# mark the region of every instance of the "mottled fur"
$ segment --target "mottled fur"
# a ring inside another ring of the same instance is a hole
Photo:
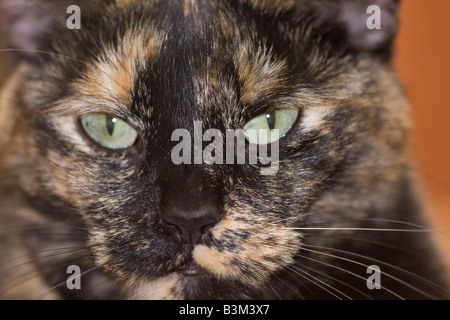
[[[186,299],[249,298],[286,299],[351,297],[356,298],[448,298],[444,272],[427,233],[305,229],[309,227],[338,228],[405,228],[399,222],[426,225],[411,174],[408,146],[409,121],[403,89],[390,67],[392,32],[376,43],[357,42],[329,1],[265,1],[261,0],[209,1],[130,1],[100,1],[83,13],[82,30],[69,30],[57,23],[37,41],[39,49],[48,51],[23,53],[0,95],[1,194],[0,201],[1,241],[0,296],[4,298],[117,298]],[[262,176],[257,165],[175,165],[170,161],[171,133],[180,127],[193,131],[193,121],[202,120],[204,128],[235,129],[268,108],[298,108],[302,115],[290,133],[280,141],[279,172],[274,176]],[[188,245],[173,238],[160,220],[167,205],[194,206],[207,203],[223,217],[198,244]],[[138,143],[130,149],[114,151],[98,146],[83,131],[78,120],[83,114],[103,111],[127,120],[140,134]],[[367,265],[378,264],[383,272],[383,290],[368,291],[365,283]],[[78,264],[84,272],[81,290],[68,290],[65,285],[67,265]],[[174,270],[191,258],[209,273],[198,277],[184,277]]]

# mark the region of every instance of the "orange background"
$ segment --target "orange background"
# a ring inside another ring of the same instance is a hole
[[[428,201],[431,216],[433,220],[433,227],[448,234],[438,234],[437,238],[441,245],[450,267],[450,102],[450,0],[404,0],[401,15],[401,27],[396,49],[397,53],[395,66],[407,89],[411,105],[411,115],[413,123],[412,150],[418,175],[424,186],[424,193]]]

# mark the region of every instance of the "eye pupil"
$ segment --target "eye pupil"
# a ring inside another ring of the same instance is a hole
[[[109,116],[107,116],[106,119],[106,124],[107,130],[110,136],[113,136],[114,131],[116,122],[117,122],[117,119],[113,117]]]
[[[275,129],[276,119],[276,115],[275,110],[268,110],[266,116],[267,120],[270,130],[274,130]]]

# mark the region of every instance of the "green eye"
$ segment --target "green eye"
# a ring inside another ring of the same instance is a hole
[[[244,125],[244,132],[248,141],[253,144],[258,144],[263,145],[272,143],[285,136],[294,125],[298,117],[299,111],[295,109],[283,109],[279,110],[269,109],[267,111],[252,119]],[[274,130],[278,130],[278,134],[274,134]]]
[[[137,131],[132,127],[122,120],[113,116],[105,114],[90,114],[82,117],[81,120],[82,125],[87,134],[96,142],[105,147],[111,149],[124,149],[133,146],[137,139],[138,135]]]

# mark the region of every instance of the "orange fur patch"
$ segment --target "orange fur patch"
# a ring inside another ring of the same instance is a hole
[[[132,103],[132,92],[137,74],[137,68],[144,68],[147,60],[152,57],[156,56],[160,47],[162,40],[156,34],[150,39],[146,39],[139,33],[130,30],[128,35],[124,36],[120,46],[117,48],[107,48],[105,51],[95,63],[90,63],[83,79],[79,80],[75,85],[74,91],[83,96],[100,100],[107,104],[109,101],[119,108],[126,108]]]
[[[219,250],[214,247],[209,247],[205,245],[198,245],[194,248],[193,255],[194,260],[201,266],[210,272],[219,276],[240,280],[254,287],[257,287],[266,282],[274,272],[283,268],[293,262],[293,258],[301,246],[301,236],[297,231],[283,229],[281,224],[272,221],[264,216],[252,216],[250,212],[251,208],[242,209],[239,213],[228,214],[223,221],[212,230],[213,237],[219,241],[227,234],[233,234],[233,250]],[[247,238],[240,238],[239,231],[247,231],[251,235]],[[252,217],[249,222],[238,218],[248,218]],[[240,264],[235,264],[237,260]]]
[[[264,47],[260,47],[256,52],[250,43],[245,42],[239,49],[236,59],[236,64],[238,67],[240,79],[243,85],[242,92],[242,101],[244,105],[250,105],[257,102],[258,98],[262,97],[266,94],[271,93],[275,87],[283,85],[283,78],[286,72],[287,64],[286,60],[276,60],[270,50]]]

